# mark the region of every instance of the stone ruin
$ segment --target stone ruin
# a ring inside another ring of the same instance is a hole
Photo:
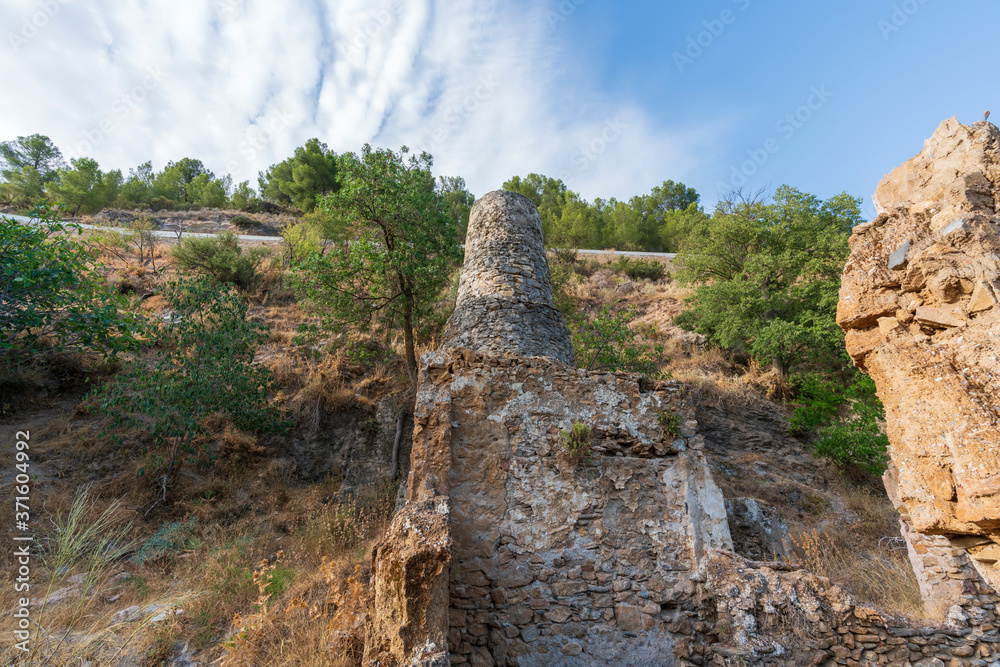
[[[537,208],[529,199],[517,193],[494,191],[481,198],[471,211],[456,307],[448,322],[442,348],[466,348],[494,356],[545,357],[573,365],[573,350],[568,331],[558,310],[553,303],[550,277],[542,235],[541,219]]]
[[[530,201],[512,193],[494,192],[475,203],[459,300],[441,349],[424,357],[420,374],[406,501],[372,554],[371,599],[365,620],[365,666],[631,666],[762,665],[988,665],[1000,643],[992,610],[1000,599],[971,576],[963,581],[963,597],[946,623],[919,625],[856,602],[832,583],[787,564],[748,560],[733,552],[725,502],[703,454],[704,441],[682,384],[651,381],[636,375],[574,369],[568,333],[553,303],[537,213]],[[590,428],[590,456],[568,457],[561,439],[578,422]],[[760,508],[743,508],[741,517]]]
[[[913,564],[927,600],[959,602],[968,579],[958,574],[974,567],[996,588],[1000,585],[1000,421],[1000,359],[1000,129],[985,121],[967,127],[953,118],[943,122],[918,155],[888,175],[876,189],[877,220],[855,229],[842,285],[837,321],[845,330],[848,350],[857,365],[874,379],[886,411],[892,465],[885,479],[890,496],[900,512]]]

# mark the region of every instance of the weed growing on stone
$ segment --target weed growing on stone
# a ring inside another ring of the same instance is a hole
[[[658,420],[664,432],[664,434],[672,438],[677,438],[680,434],[681,419],[677,414],[665,411],[663,411],[658,416]]]
[[[591,460],[594,441],[592,429],[585,424],[576,421],[570,430],[564,430],[560,432],[560,437],[563,455],[577,466],[581,464],[589,464]]]

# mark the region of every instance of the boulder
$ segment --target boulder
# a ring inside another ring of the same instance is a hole
[[[837,321],[846,332],[846,346],[856,365],[873,377],[886,410],[898,508],[914,529],[926,535],[973,536],[1000,544],[1000,358],[1000,129],[984,121],[967,127],[953,118],[943,122],[918,155],[886,176],[876,190],[877,220],[856,228],[850,241],[851,253],[844,272]],[[973,560],[995,587],[1000,579],[991,569],[994,550],[977,542],[979,552],[990,556]]]
[[[372,549],[372,603],[366,619],[367,635],[363,665],[405,664],[430,665],[440,661],[440,654],[446,653],[448,629],[449,569],[452,545],[449,523],[449,506],[447,498],[441,497],[431,500],[407,503],[394,518],[387,533]]]

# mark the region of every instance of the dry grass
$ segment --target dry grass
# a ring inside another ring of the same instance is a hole
[[[364,636],[363,618],[369,594],[367,563],[371,546],[386,529],[395,503],[395,485],[367,489],[364,496],[328,506],[302,522],[290,541],[290,552],[280,552],[274,560],[261,562],[253,577],[257,592],[254,613],[234,616],[235,634],[226,644],[222,665],[359,665],[362,656]],[[295,582],[278,600],[271,585],[282,560],[287,560],[295,575]]]
[[[790,537],[796,560],[812,573],[829,578],[859,599],[877,606],[890,612],[911,617],[920,617],[925,613],[918,585],[906,555],[905,548],[889,546],[876,550],[856,548],[856,541],[840,530],[825,532],[814,529],[793,533]]]

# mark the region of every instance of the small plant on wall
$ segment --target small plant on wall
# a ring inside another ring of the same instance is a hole
[[[590,463],[593,453],[594,438],[592,429],[584,423],[574,422],[570,430],[561,430],[560,435],[563,456],[577,466]]]
[[[658,419],[660,424],[663,429],[665,435],[671,438],[677,438],[680,434],[680,430],[681,420],[679,415],[668,411],[664,411],[659,414]]]

